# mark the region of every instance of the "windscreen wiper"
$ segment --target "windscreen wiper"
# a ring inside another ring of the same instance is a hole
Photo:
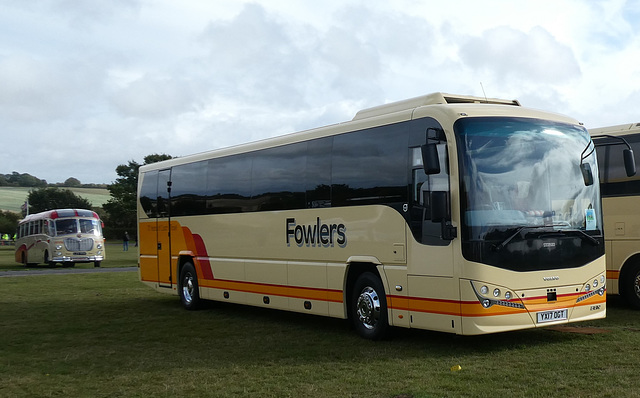
[[[574,233],[576,234],[584,240],[586,240],[593,244],[595,246],[599,245],[600,243],[597,239],[590,235],[585,232],[585,231],[577,229],[563,229],[558,231],[558,232],[569,233]]]

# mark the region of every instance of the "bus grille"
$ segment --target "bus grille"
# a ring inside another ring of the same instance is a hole
[[[94,241],[90,238],[79,239],[73,238],[65,238],[64,242],[66,250],[74,252],[87,251],[92,250]]]

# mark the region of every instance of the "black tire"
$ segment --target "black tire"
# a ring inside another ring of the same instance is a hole
[[[100,267],[101,265],[101,261],[95,261],[94,263],[94,267]]]
[[[198,309],[201,303],[199,292],[197,276],[194,266],[190,263],[185,263],[180,273],[179,285],[178,289],[181,302],[185,309],[190,310]]]
[[[45,250],[44,255],[44,264],[48,265],[49,267],[53,267],[57,264],[55,262],[51,261],[49,256],[48,251]]]
[[[351,321],[356,331],[361,337],[372,340],[379,340],[386,337],[390,329],[388,319],[386,297],[383,285],[379,277],[370,272],[365,272],[358,277],[353,287],[351,297],[349,303]]]
[[[624,279],[622,280],[623,288],[623,292],[624,296],[628,303],[637,309],[640,309],[640,261],[635,263],[631,264],[629,268],[624,272]]]

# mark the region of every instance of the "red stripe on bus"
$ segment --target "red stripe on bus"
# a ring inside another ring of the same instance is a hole
[[[202,274],[205,279],[209,280],[213,280],[214,278],[206,247],[201,236],[197,234],[192,234],[195,247],[195,251],[202,269]]]

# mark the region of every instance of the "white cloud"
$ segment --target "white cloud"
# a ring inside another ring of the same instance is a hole
[[[192,111],[196,108],[199,96],[199,89],[190,79],[152,77],[145,75],[112,94],[110,99],[119,112],[126,117],[135,117],[165,119],[185,112]]]
[[[98,91],[101,71],[79,60],[73,59],[63,61],[31,57],[31,56],[18,55],[14,56],[0,57],[0,114],[10,120],[22,123],[29,123],[35,120],[46,120],[68,118],[75,114],[76,105],[85,100],[88,92],[93,91]],[[68,71],[74,69],[74,74]]]
[[[580,78],[580,67],[570,47],[560,43],[548,32],[542,28],[537,27],[528,32],[519,31],[509,27],[501,26],[487,30],[479,36],[471,37],[460,47],[461,57],[472,69],[479,69],[489,71],[493,78],[505,85],[511,80],[528,80],[537,82],[541,84],[564,84]]]

